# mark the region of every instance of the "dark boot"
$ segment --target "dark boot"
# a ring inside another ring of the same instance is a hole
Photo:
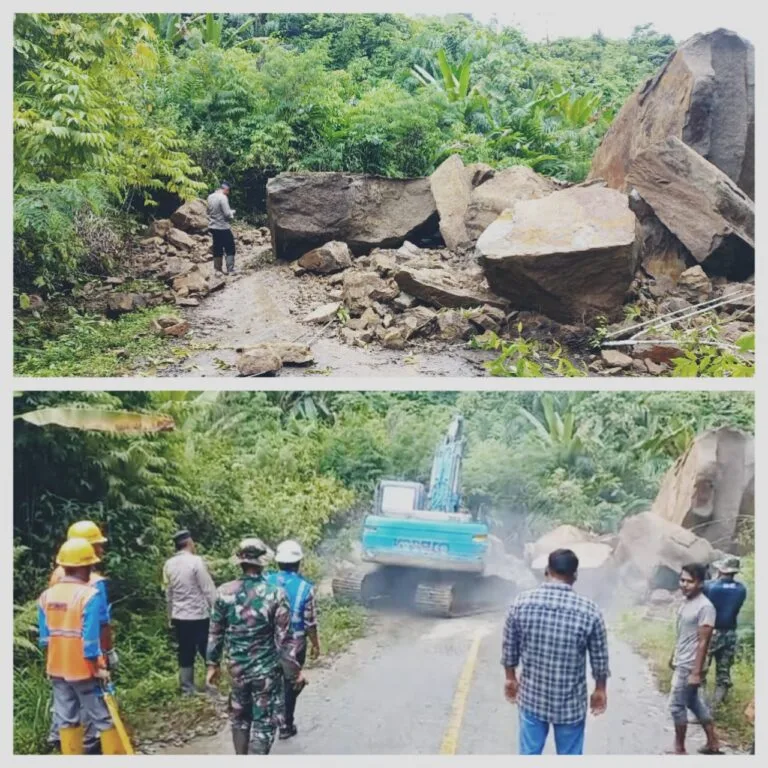
[[[728,688],[724,686],[717,685],[714,690],[711,702],[711,706],[714,710],[722,703],[724,702],[727,696],[728,692]]]
[[[285,740],[297,735],[297,729],[294,723],[290,725],[285,725],[280,727],[279,734],[279,740]]]
[[[179,669],[179,676],[181,691],[183,695],[194,695],[196,691],[194,681],[194,667],[188,667]]]
[[[250,730],[238,729],[233,729],[232,734],[234,749],[236,755],[247,755],[249,752]]]
[[[214,271],[219,273],[223,272],[223,262],[222,257],[213,257],[213,263]]]

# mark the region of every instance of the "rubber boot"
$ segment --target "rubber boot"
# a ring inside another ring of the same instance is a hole
[[[247,755],[249,752],[250,730],[236,729],[232,729],[232,735],[233,743],[236,755]]]
[[[116,728],[115,727],[101,733],[100,738],[103,755],[121,755],[125,753],[120,737]]]
[[[716,686],[714,690],[711,702],[712,709],[716,709],[724,701],[727,695],[728,691],[727,687],[721,686]]]
[[[223,262],[222,257],[213,257],[213,264],[215,272],[223,273]]]
[[[81,726],[73,727],[61,727],[59,731],[62,755],[80,755],[84,754],[83,740],[84,734],[84,728]]]
[[[196,692],[194,681],[194,667],[189,667],[187,668],[179,668],[179,676],[182,695],[194,695]]]

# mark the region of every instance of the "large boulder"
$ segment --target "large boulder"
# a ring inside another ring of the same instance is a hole
[[[633,278],[636,262],[635,216],[629,208],[626,195],[598,185],[568,188],[539,199],[518,202],[514,208],[504,212],[480,237],[477,246],[491,290],[510,301],[514,308],[536,311],[562,322],[577,321],[603,314],[609,317],[618,313]]]
[[[466,279],[459,273],[446,268],[418,269],[403,267],[396,272],[394,278],[400,288],[408,294],[439,308],[471,308],[486,304],[491,306],[504,308],[508,305],[507,301],[489,292],[486,287]]]
[[[315,361],[310,348],[304,344],[293,342],[273,341],[275,342],[263,342],[242,350],[242,354],[254,360],[270,360],[272,355],[277,356],[280,360],[282,365],[308,365]]]
[[[670,137],[664,142],[652,146],[637,154],[626,177],[627,181],[653,210],[655,214],[668,230],[674,234],[698,263],[711,273],[724,275],[737,279],[745,279],[754,273],[754,202],[729,179],[727,175],[675,137]]]
[[[393,179],[353,174],[324,172],[320,173],[282,173],[267,183],[267,209],[275,257],[282,259],[293,259],[332,240],[346,242],[355,254],[367,253],[375,247],[398,248],[407,240],[418,242],[436,235],[438,226],[437,210],[428,179]]]
[[[318,248],[311,250],[299,258],[298,265],[305,270],[321,274],[329,274],[340,271],[352,266],[352,260],[349,248],[344,242],[331,241]]]
[[[184,251],[192,251],[196,245],[196,241],[185,232],[176,228],[172,228],[169,232],[167,236],[168,243],[178,249]]]
[[[663,518],[693,531],[710,542],[713,546],[725,551],[736,551],[738,547],[738,534],[742,521],[754,517],[754,437],[737,429],[723,427],[700,434],[664,476],[659,492],[652,507],[653,512]]]
[[[511,208],[520,200],[540,199],[559,189],[558,184],[551,179],[538,174],[527,166],[515,166],[495,173],[492,178],[479,185],[472,191],[465,217],[465,223],[468,236],[474,243],[504,210]]]
[[[729,30],[719,29],[707,34],[698,34],[683,43],[658,71],[629,98],[611,125],[593,159],[589,179],[602,178],[614,189],[628,190],[626,176],[635,157],[648,147],[674,135],[722,171],[750,197],[754,199],[754,50],[753,45]]]
[[[430,186],[439,216],[439,230],[446,246],[450,251],[459,252],[471,246],[465,223],[465,217],[472,193],[472,178],[458,155],[452,155],[439,166],[430,177]]]
[[[616,569],[615,583],[620,585],[630,593],[645,595],[658,588],[672,590],[677,589],[680,570],[686,564],[697,562],[707,565],[715,561],[719,554],[706,539],[652,512],[648,511],[625,519],[619,531],[619,540],[611,558],[611,567]]]
[[[534,542],[527,543],[524,548],[524,558],[529,567],[543,556],[548,556],[553,550],[564,548],[571,548],[575,545],[593,540],[592,536],[587,532],[572,525],[564,524],[542,535]]]
[[[204,232],[208,229],[209,223],[207,212],[207,204],[204,200],[198,199],[194,199],[184,204],[171,215],[171,222],[180,230],[191,233],[200,233]]]

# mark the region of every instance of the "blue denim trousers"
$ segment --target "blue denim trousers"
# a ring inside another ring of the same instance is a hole
[[[519,755],[538,755],[542,754],[549,733],[550,723],[537,717],[529,712],[519,709]],[[554,736],[557,755],[583,755],[585,728],[585,719],[579,722],[564,724],[553,724]]]

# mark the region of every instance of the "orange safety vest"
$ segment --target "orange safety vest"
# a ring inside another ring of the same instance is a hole
[[[84,658],[82,633],[84,608],[89,599],[98,594],[95,587],[76,580],[63,580],[48,588],[39,598],[39,605],[45,616],[49,634],[46,669],[48,676],[73,681],[93,679],[92,664]]]

